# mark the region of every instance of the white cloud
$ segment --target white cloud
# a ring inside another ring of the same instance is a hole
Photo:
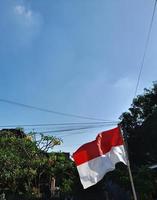
[[[28,19],[31,19],[32,17],[32,11],[24,6],[25,5],[16,5],[14,8],[15,13],[18,15],[20,15]]]
[[[15,38],[16,42],[16,46],[18,45],[26,46],[31,44],[33,40],[37,37],[41,30],[42,25],[43,21],[41,14],[38,12],[33,10],[30,5],[27,4],[26,5],[24,1],[21,3],[15,3],[10,7],[12,8],[11,17],[9,23],[10,27],[13,27],[12,33]]]
[[[15,18],[15,22],[16,21],[18,25],[21,25],[29,27],[30,25],[30,28],[33,24],[33,26],[39,23],[40,21],[40,17],[39,13],[36,12],[32,10],[27,6],[23,4],[19,4],[21,5],[14,5],[13,9]]]

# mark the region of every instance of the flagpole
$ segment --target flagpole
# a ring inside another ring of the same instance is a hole
[[[127,159],[127,164],[129,175],[130,180],[131,184],[132,191],[134,199],[135,200],[137,200],[137,196],[135,188],[132,174],[130,164],[128,152],[128,146],[123,135],[124,135],[125,131],[123,130],[121,126],[119,126],[121,131],[124,143],[124,147]]]

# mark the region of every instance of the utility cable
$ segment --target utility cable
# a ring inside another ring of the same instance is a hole
[[[157,0],[155,0],[154,7],[153,6],[153,11],[149,27],[148,34],[146,39],[145,48],[144,46],[144,51],[141,62],[140,66],[139,75],[138,73],[137,83],[135,88],[134,99],[136,96],[139,85],[142,72],[144,65],[145,60],[148,47],[148,46],[150,39],[152,28],[155,14],[157,2]]]
[[[100,121],[102,122],[107,121],[107,120],[95,118],[91,117],[78,115],[72,114],[61,112],[56,111],[43,108],[30,105],[17,102],[4,99],[0,98],[0,102],[2,102],[18,106],[23,107],[30,109],[32,109],[40,111],[54,114],[58,115],[62,115],[63,116],[76,118],[92,120]]]
[[[37,133],[43,133],[41,134],[46,133],[59,133],[64,132],[79,131],[81,130],[95,128],[104,127],[104,125],[100,125],[98,126],[88,126],[84,127],[72,128],[64,129],[54,130],[56,129],[52,130],[42,131],[34,132]]]
[[[73,123],[74,122],[70,123],[55,123],[39,124],[20,124],[0,125],[0,128],[6,128],[21,127],[40,127],[55,126],[74,126],[83,125],[81,126],[86,125],[95,125],[102,124],[106,125],[111,124],[116,124],[120,122],[118,121],[111,121],[105,122],[105,121],[103,122],[86,122],[88,123],[81,122],[83,123],[79,122]]]
[[[82,133],[81,129],[79,132],[75,132],[73,135],[73,133],[69,133],[62,135],[56,135],[59,137],[64,137],[74,135],[78,135],[86,133],[83,131]],[[90,129],[96,128],[100,128],[105,126],[100,126],[98,127],[91,127]],[[81,131],[81,132],[80,133],[80,131]]]

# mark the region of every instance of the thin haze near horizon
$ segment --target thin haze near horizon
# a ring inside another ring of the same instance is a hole
[[[134,0],[130,1],[122,0],[98,0],[81,0],[77,1],[71,0],[63,1],[50,0],[44,1],[40,0],[36,1],[30,0],[1,0],[0,17],[0,99],[5,99],[47,109],[65,113],[113,121],[118,121],[119,116],[128,109],[134,96],[141,61],[143,54],[154,4],[154,0]],[[43,112],[14,105],[0,102],[1,112],[0,125],[19,124],[70,123],[87,122],[92,120],[80,119]],[[143,89],[151,87],[157,76],[156,59],[157,45],[157,11],[154,17],[153,26],[143,69],[137,94],[143,93]],[[112,126],[98,128],[71,132],[72,134],[63,137],[63,145],[55,149],[58,150],[73,152],[77,147],[86,142],[94,139],[99,131],[111,128]],[[54,127],[40,127],[40,131],[54,130]],[[25,128],[27,132],[32,129]]]

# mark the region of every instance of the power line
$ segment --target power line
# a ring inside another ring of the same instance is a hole
[[[80,122],[76,123],[78,122],[74,123],[55,123],[39,124],[22,124],[6,125],[0,125],[0,128],[4,128],[19,127],[40,127],[55,126],[74,126],[83,125],[81,126],[86,125],[96,125],[100,124],[104,125],[117,124],[120,122],[118,121],[111,121],[105,122],[105,121],[103,122],[88,122],[86,123],[82,122],[82,123]]]
[[[154,7],[153,6],[153,11],[149,27],[148,34],[147,36],[145,45],[144,50],[143,56],[141,61],[140,68],[137,80],[137,84],[136,84],[134,97],[135,99],[135,95],[136,96],[139,85],[140,80],[142,72],[144,65],[145,60],[148,47],[148,46],[150,39],[152,28],[155,14],[157,2],[157,0],[155,0]]]
[[[63,137],[74,135],[78,135],[83,134],[86,132],[82,132],[80,129],[81,132],[76,132],[73,134],[74,133],[70,133],[62,135],[58,135],[56,136]],[[98,127],[91,127],[90,129],[94,128],[98,128],[103,127],[105,126],[100,126]]]
[[[63,116],[76,118],[92,120],[100,121],[104,122],[105,120],[106,122],[109,120],[107,120],[96,118],[85,116],[78,115],[72,114],[61,112],[56,111],[43,108],[34,106],[32,105],[25,104],[17,102],[4,99],[0,98],[0,102],[2,102],[18,106],[27,108],[36,110],[40,111],[54,114],[58,115],[62,115]]]
[[[97,126],[90,126],[86,127],[72,128],[66,129],[54,130],[42,131],[38,131],[38,133],[55,133],[66,132],[77,131],[87,129],[96,128],[101,127],[104,125],[99,126],[101,125]]]
[[[73,128],[66,129],[54,130],[40,131],[34,133],[40,134],[49,133],[61,133],[66,132],[79,131],[91,129],[96,128],[104,127],[104,125],[101,125],[97,126],[89,126],[85,127]],[[74,132],[76,133],[72,132],[74,133],[70,133],[65,135],[61,135],[57,134],[57,136],[63,137],[64,136],[68,136],[66,135],[70,136],[68,135],[82,134],[80,132],[78,133]]]

